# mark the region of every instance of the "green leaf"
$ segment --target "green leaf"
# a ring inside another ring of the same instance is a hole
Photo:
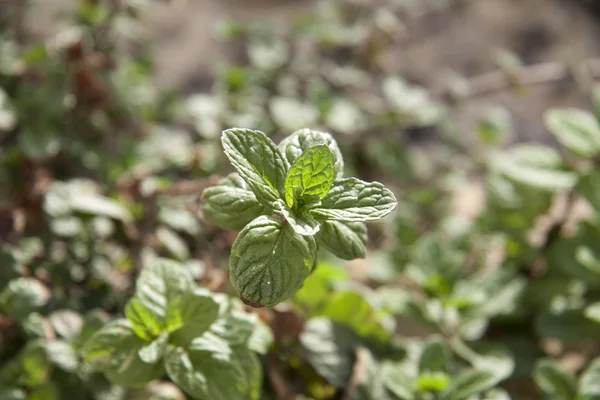
[[[419,360],[419,371],[422,373],[426,372],[447,371],[450,359],[448,351],[443,341],[439,339],[432,339],[427,341],[423,347]]]
[[[356,178],[346,178],[334,182],[333,186],[327,195],[323,198],[321,206],[310,210],[311,213],[317,217],[328,220],[334,220],[352,222],[362,222],[376,220],[384,217],[393,211],[397,204],[397,201],[392,192],[387,189],[379,182],[366,183]]]
[[[263,375],[261,363],[257,355],[243,346],[238,346],[233,349],[234,359],[243,369],[246,375],[248,382],[248,391],[246,397],[243,399],[254,400],[258,400],[261,398],[261,394]]]
[[[0,310],[4,311],[7,315],[17,319],[24,319],[28,314],[41,308],[49,301],[51,294],[49,290],[41,283],[37,279],[31,278],[18,278],[10,281],[8,285],[0,294]]]
[[[366,254],[367,230],[365,223],[361,222],[327,221],[321,223],[320,229],[316,236],[317,242],[325,247],[336,256],[345,260],[350,260],[358,258],[364,258]]]
[[[599,324],[600,324],[600,302],[596,302],[589,305],[585,308],[584,315],[589,319]]]
[[[217,353],[207,350],[186,350],[180,347],[169,350],[166,356],[165,362],[167,373],[172,380],[186,392],[195,398],[206,400],[221,400],[246,399],[245,395],[250,391],[248,378],[245,372],[245,366],[239,361],[231,359],[231,354],[227,357],[223,357],[223,353]]]
[[[49,314],[49,320],[56,333],[68,340],[76,338],[80,333],[84,324],[84,320],[82,316],[76,312],[68,309],[55,310],[50,316]]]
[[[283,200],[280,199],[276,201],[277,209],[287,223],[291,226],[294,231],[300,235],[307,236],[313,236],[320,230],[320,223],[308,213],[304,213],[297,215],[287,206]]]
[[[600,358],[596,358],[591,361],[586,369],[580,378],[579,385],[579,393],[583,400],[596,400],[600,398]]]
[[[334,176],[334,156],[327,146],[322,144],[309,148],[299,157],[296,160],[289,170],[285,180],[285,197],[287,204],[291,207],[298,203],[303,204],[303,200],[315,197],[319,199],[323,199],[333,184]]]
[[[217,321],[210,326],[210,331],[227,341],[231,345],[247,345],[252,335],[252,333],[257,323],[258,318],[255,314],[251,314],[233,309],[228,309],[222,313]]]
[[[394,396],[401,400],[411,400],[415,399],[413,380],[405,371],[402,365],[397,363],[393,363],[388,361],[389,362],[384,362],[382,369],[382,373],[384,385]]]
[[[218,182],[217,185],[205,189],[202,194],[202,206],[204,215],[212,222],[220,227],[232,229],[240,229],[257,217],[265,213],[265,207],[259,203],[254,194],[249,188],[245,181],[236,173],[232,173]]]
[[[345,324],[353,329],[359,336],[367,338],[373,338],[382,342],[389,338],[390,334],[384,327],[379,319],[380,315],[368,301],[358,292],[349,290],[336,292],[331,295],[324,306],[318,313],[318,315],[325,316],[335,322]]]
[[[309,129],[300,129],[284,139],[279,145],[279,149],[290,164],[292,164],[308,149],[317,145],[327,145],[334,157],[334,168],[337,179],[343,177],[344,168],[343,157],[337,143],[330,134]]]
[[[137,352],[140,348],[144,346],[145,342],[136,335],[128,320],[124,319],[120,319],[110,322],[105,325],[88,340],[82,350],[82,354],[84,361],[91,365],[94,369],[101,372],[111,369],[117,369],[128,357]]]
[[[28,400],[59,400],[60,398],[59,392],[56,386],[52,383],[47,383],[43,385],[35,388],[28,396]]]
[[[535,365],[533,373],[533,377],[540,390],[549,396],[554,398],[558,398],[566,400],[576,399],[577,395],[577,383],[575,377],[560,367],[555,361],[548,359],[541,359]]]
[[[576,190],[587,200],[597,213],[600,213],[600,173],[596,171],[593,171],[580,177],[576,187]]]
[[[26,393],[22,390],[18,388],[4,387],[6,388],[0,388],[0,400],[25,400],[28,398],[27,397]]]
[[[450,386],[444,393],[443,400],[466,400],[472,396],[483,392],[489,389],[495,385],[497,381],[495,377],[491,372],[472,369],[468,369],[458,374],[453,380]]]
[[[52,363],[65,371],[72,372],[76,371],[80,364],[77,354],[71,344],[61,340],[53,340],[45,343],[45,350],[49,359]]]
[[[173,304],[169,304],[169,310],[175,307],[175,310],[168,312],[168,315],[178,315],[170,320],[170,328],[173,332],[173,337],[177,342],[178,345],[184,346],[195,338],[206,332],[217,319],[219,311],[219,306],[208,292],[198,290],[193,293],[188,293],[174,301]]]
[[[584,314],[584,310],[580,309],[568,309],[557,312],[545,311],[540,313],[536,316],[535,327],[538,335],[543,338],[554,338],[563,341],[573,341],[582,340],[588,338],[594,338],[600,336],[600,325],[588,319]]]
[[[248,348],[260,354],[266,354],[274,341],[274,337],[270,327],[266,324],[259,320],[258,320],[248,342]]]
[[[132,220],[132,215],[122,204],[110,198],[98,194],[84,193],[73,193],[70,199],[70,208],[74,211],[82,213],[109,217],[115,219],[127,222]]]
[[[191,291],[194,285],[194,281],[190,271],[182,264],[166,259],[159,258],[153,260],[146,266],[142,269],[136,285],[136,298],[155,314],[162,318],[165,317],[167,306],[170,301],[186,293]]]
[[[84,361],[91,365],[96,371],[103,372],[111,382],[127,387],[143,387],[149,382],[161,376],[165,372],[161,363],[152,364],[146,363],[139,357],[140,350],[147,344],[134,333],[129,321],[122,319],[113,321],[102,328],[87,342],[82,351]]]
[[[573,108],[564,108],[560,109],[551,109],[544,114],[545,124],[550,131],[562,145],[576,154],[585,157],[592,157],[600,151],[600,127],[594,115],[590,112]]]
[[[515,182],[545,191],[554,191],[570,189],[576,184],[577,177],[573,172],[565,170],[560,154],[557,150],[546,146],[522,144],[513,147],[505,152],[500,152],[493,155],[490,159],[490,168],[494,171],[506,177]]]
[[[301,286],[313,267],[316,255],[316,244],[314,238],[297,234],[279,218],[262,216],[249,223],[240,233],[233,244],[230,260],[230,277],[233,285],[247,304],[259,307],[271,307],[287,299]]]
[[[345,270],[336,265],[322,262],[319,262],[308,278],[305,281],[302,287],[298,290],[294,296],[294,302],[303,308],[306,314],[310,315],[316,310],[321,308],[328,300],[330,294],[333,292],[335,283],[346,280],[348,276]]]
[[[162,329],[161,318],[149,309],[146,305],[136,298],[132,298],[127,304],[125,308],[125,315],[131,324],[133,329],[137,336],[146,341],[151,341],[158,336]]]
[[[367,400],[376,399],[384,400],[389,398],[384,387],[383,378],[381,374],[381,368],[369,350],[363,347],[359,347],[355,352],[356,356],[352,378],[353,385],[348,388],[346,395],[349,400]]]
[[[285,192],[284,186],[285,178],[289,165],[287,161],[281,154],[273,142],[263,132],[237,128],[225,130],[222,137],[222,142],[225,153],[232,164],[262,204],[269,206],[279,198],[284,196]]]
[[[139,349],[138,355],[142,361],[149,364],[153,364],[157,362],[164,356],[167,347],[169,336],[167,332],[162,332],[156,339],[150,343]]]
[[[305,324],[304,329],[300,336],[300,341],[306,353],[306,358],[316,371],[330,383],[339,388],[345,388],[351,376],[354,356],[354,350],[359,344],[359,339],[351,330],[324,317],[318,317],[310,320]]]

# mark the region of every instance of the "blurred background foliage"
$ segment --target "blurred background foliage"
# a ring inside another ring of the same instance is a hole
[[[277,142],[300,127],[331,132],[340,145],[349,174],[391,186],[400,202],[394,216],[369,226],[369,251],[366,259],[347,262],[322,254],[318,267],[292,301],[269,310],[249,310],[268,323],[275,339],[261,361],[264,377],[261,399],[529,399],[533,398],[600,399],[600,329],[599,178],[600,128],[597,121],[600,97],[593,83],[600,70],[596,49],[549,59],[546,41],[569,47],[540,21],[576,24],[571,35],[584,46],[595,39],[594,4],[552,1],[535,13],[537,2],[485,1],[334,0],[282,7],[286,14],[275,14],[276,1],[257,3],[255,13],[273,18],[217,18],[208,4],[191,5],[209,13],[210,31],[219,51],[202,55],[210,71],[187,81],[160,78],[165,56],[157,61],[151,10],[186,9],[186,3],[143,0],[77,1],[57,16],[48,32],[35,24],[48,11],[48,3],[3,0],[0,7],[0,399],[94,399],[184,399],[186,394],[166,379],[153,381],[142,389],[128,389],[112,383],[82,362],[79,352],[84,342],[110,319],[122,316],[125,305],[134,292],[137,275],[152,256],[171,258],[185,265],[201,287],[234,296],[225,268],[236,232],[223,231],[206,222],[198,208],[202,190],[230,172],[219,141],[221,130],[234,126],[262,130]],[[472,17],[485,6],[494,11],[522,9],[514,18],[528,34],[516,41],[525,47],[499,48],[490,43],[476,74],[447,68],[432,53],[464,53],[468,44],[458,41],[448,49],[430,35],[450,35],[455,29],[438,21],[458,15],[454,24],[483,24]],[[546,109],[568,105],[590,110],[561,109],[544,114]],[[433,46],[428,58],[414,48]],[[426,79],[414,70],[433,71]],[[234,2],[222,7],[244,8]],[[563,20],[551,13],[562,10]]]

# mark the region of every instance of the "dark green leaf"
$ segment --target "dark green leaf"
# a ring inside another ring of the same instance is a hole
[[[346,260],[350,260],[358,258],[364,258],[366,253],[367,233],[367,228],[364,222],[323,221],[319,231],[316,236],[317,241],[338,257]]]
[[[320,229],[320,223],[308,213],[304,213],[297,215],[287,206],[283,200],[277,200],[276,204],[277,208],[276,212],[278,211],[284,219],[292,228],[297,234],[304,236],[314,236]]]
[[[313,237],[297,235],[292,228],[284,225],[280,219],[266,216],[261,216],[253,221],[244,228],[237,237],[232,249],[230,261],[230,275],[232,284],[248,304],[260,307],[271,307],[287,299],[301,286],[313,267],[316,254],[316,245]]]
[[[232,229],[240,229],[257,217],[265,212],[264,206],[259,203],[254,194],[248,187],[246,183],[237,173],[233,173],[218,182],[217,185],[205,189],[202,194],[202,205],[204,215],[211,221],[220,227]]]
[[[419,370],[421,373],[428,372],[446,371],[449,365],[450,360],[448,351],[443,341],[439,339],[432,339],[427,341],[423,347],[419,362]]]
[[[575,400],[577,397],[577,383],[575,377],[561,368],[555,361],[548,359],[541,359],[536,364],[533,373],[533,377],[537,385],[543,393],[549,396],[566,400]]]
[[[232,164],[262,204],[269,206],[279,198],[284,196],[285,192],[284,186],[285,178],[289,165],[287,161],[281,154],[273,142],[263,132],[237,128],[223,131],[222,142],[226,154]]]
[[[384,217],[393,211],[397,204],[396,199],[393,194],[380,183],[376,182],[367,183],[355,178],[346,178],[334,182],[333,186],[327,195],[323,198],[321,206],[311,209],[310,212],[317,217],[328,220],[334,220],[352,222],[361,222],[377,220]]]

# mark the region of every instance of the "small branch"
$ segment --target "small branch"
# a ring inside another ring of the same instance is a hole
[[[572,68],[568,63],[556,61],[521,67],[510,70],[498,70],[476,76],[467,80],[467,92],[460,97],[471,98],[480,96],[503,90],[509,87],[516,86],[527,86],[552,83],[571,78],[574,76]],[[600,58],[594,58],[582,62],[582,66],[586,68],[590,76],[595,78],[600,76]],[[452,97],[452,90],[447,87],[431,90],[431,94],[436,97]]]
[[[293,400],[295,396],[292,391],[289,387],[285,379],[280,372],[279,368],[274,357],[271,355],[267,357],[267,372],[272,388],[275,393],[277,399],[282,400]]]

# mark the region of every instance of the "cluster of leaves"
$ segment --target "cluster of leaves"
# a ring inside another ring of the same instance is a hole
[[[368,183],[355,178],[343,178],[343,160],[337,144],[329,134],[306,129],[296,132],[280,143],[279,148],[262,132],[245,129],[230,129],[224,131],[222,139],[226,154],[239,173],[229,175],[215,186],[205,190],[202,197],[205,215],[223,227],[243,228],[233,245],[230,263],[231,281],[245,303],[257,307],[271,307],[287,299],[300,288],[316,262],[317,245],[322,245],[343,259],[364,257],[366,250],[366,221],[378,220],[393,211],[397,203],[393,194],[378,182]]]

